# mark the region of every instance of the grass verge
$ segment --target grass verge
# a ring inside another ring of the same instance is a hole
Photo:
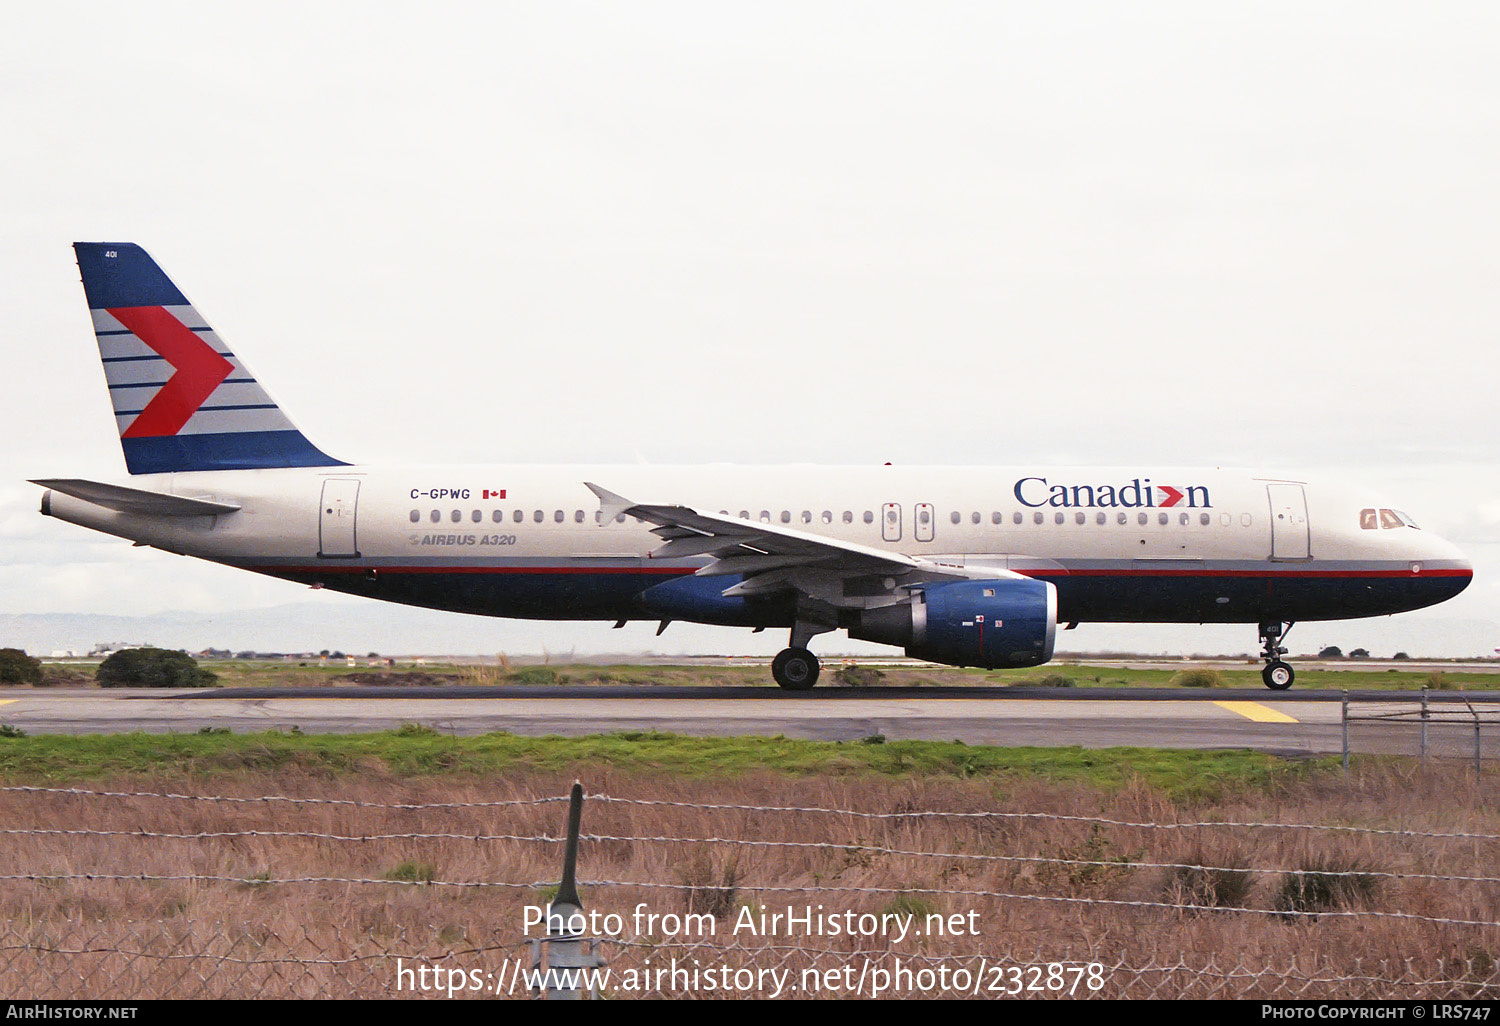
[[[123,774],[217,776],[250,770],[294,769],[336,775],[378,771],[401,777],[447,774],[487,775],[521,770],[594,772],[603,767],[627,772],[660,773],[699,779],[726,778],[767,771],[802,776],[870,775],[895,778],[926,777],[1021,779],[1082,783],[1109,790],[1141,781],[1177,798],[1210,797],[1232,790],[1269,788],[1336,766],[1333,758],[1294,763],[1251,750],[1206,752],[1145,748],[1003,748],[934,741],[892,741],[882,744],[755,737],[704,738],[653,732],[626,732],[578,737],[532,737],[503,733],[453,737],[411,725],[393,731],[356,735],[271,732],[261,733],[132,734],[22,737],[0,740],[0,779],[14,783],[88,780]]]

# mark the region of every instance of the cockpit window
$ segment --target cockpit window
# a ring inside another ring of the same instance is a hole
[[[1399,510],[1366,508],[1360,511],[1360,527],[1365,530],[1386,529],[1395,529],[1403,527],[1418,528],[1410,516]]]

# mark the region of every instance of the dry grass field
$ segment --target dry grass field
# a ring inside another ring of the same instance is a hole
[[[1424,769],[1410,762],[1360,760],[1349,777],[1319,769],[1195,798],[1138,780],[1104,786],[1011,774],[1002,779],[913,774],[902,779],[862,772],[814,776],[762,771],[692,777],[578,764],[564,771],[407,776],[371,759],[356,772],[328,773],[297,766],[227,775],[139,774],[58,787],[254,799],[272,796],[319,800],[234,802],[17,790],[0,791],[0,980],[8,997],[387,997],[413,994],[413,965],[441,971],[426,981],[501,990],[517,958],[529,966],[523,908],[544,902],[560,870],[566,804],[559,802],[576,774],[587,788],[579,875],[587,908],[620,914],[620,935],[599,946],[613,975],[609,995],[771,996],[775,970],[806,994],[816,971],[823,995],[1058,994],[1058,973],[1036,963],[1103,966],[1082,984],[1071,969],[1060,980],[1079,997],[1500,996],[1500,883],[1433,877],[1500,877],[1500,776],[1453,765]],[[745,906],[835,912],[972,915],[978,936],[817,936],[797,923],[763,936],[734,931]],[[706,915],[692,935],[634,928],[633,909]],[[759,970],[743,992],[703,977],[705,968]],[[1179,824],[1207,821],[1355,827],[1351,830]],[[649,977],[674,959],[699,977]],[[809,806],[846,812],[766,811]]]

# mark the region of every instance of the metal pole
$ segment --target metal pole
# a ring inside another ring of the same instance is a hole
[[[547,935],[533,942],[534,970],[545,969],[540,988],[546,1000],[582,1000],[584,972],[601,964],[594,954],[594,939],[585,937],[587,922],[577,890],[576,871],[583,799],[582,785],[576,780],[571,791],[563,872],[557,893],[547,908]]]
[[[1428,755],[1429,693],[1428,685],[1424,684],[1421,690],[1421,746],[1420,751],[1421,757],[1424,763]]]
[[[1347,774],[1349,767],[1349,694],[1346,688],[1342,693],[1341,713],[1342,735],[1342,771]]]

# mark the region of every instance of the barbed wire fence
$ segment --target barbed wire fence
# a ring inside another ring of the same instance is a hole
[[[0,788],[5,817],[6,863],[0,865],[0,980],[12,998],[74,998],[671,996],[1449,998],[1500,998],[1500,833],[1344,822],[1122,818],[1015,809],[868,808],[703,802],[604,794],[432,802],[361,801],[316,795],[235,795],[16,786]],[[564,903],[572,872],[556,873],[569,842],[577,853],[577,919],[547,918],[549,902]],[[1309,855],[1338,842],[1359,855],[1342,861]],[[568,802],[584,828],[561,830]]]

